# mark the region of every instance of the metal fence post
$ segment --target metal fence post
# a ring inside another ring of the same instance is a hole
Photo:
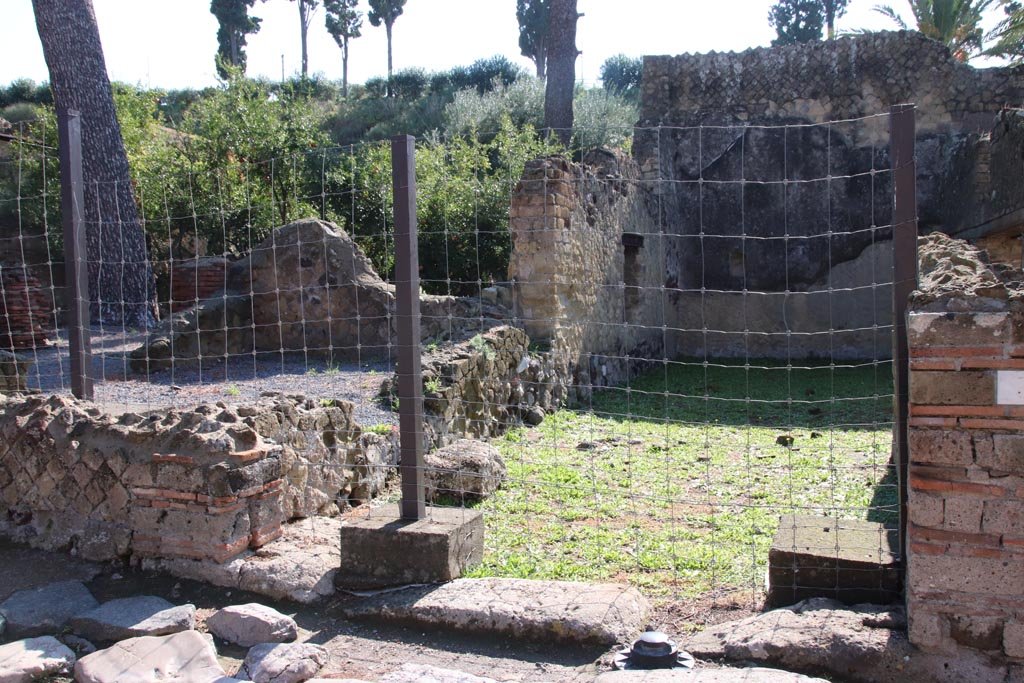
[[[84,200],[81,141],[81,117],[78,111],[68,110],[58,113],[59,156],[61,187],[61,201],[66,284],[65,289],[70,359],[71,384],[73,396],[82,399],[93,399],[93,392],[88,275],[86,256],[86,234],[84,222]]]
[[[406,520],[416,520],[425,517],[424,466],[424,448],[421,434],[423,427],[423,406],[420,337],[420,315],[418,249],[416,213],[415,140],[411,135],[392,137],[392,158],[396,262],[396,282],[398,345],[398,382],[400,434],[401,515]]]
[[[905,562],[907,541],[909,453],[909,354],[907,330],[907,312],[909,296],[917,286],[918,265],[917,242],[918,235],[916,187],[915,134],[915,107],[911,104],[894,105],[890,111],[890,159],[893,178],[893,343],[895,461],[897,467],[900,515],[900,536],[901,554]]]

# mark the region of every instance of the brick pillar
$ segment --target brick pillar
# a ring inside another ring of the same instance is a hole
[[[982,651],[1001,661],[1024,661],[1024,314],[1004,305],[999,311],[912,312],[908,317],[911,367],[910,451],[907,598],[911,641],[924,650],[953,654],[958,646]],[[996,307],[995,300],[985,299],[988,308]]]
[[[529,162],[512,196],[510,212],[510,227],[514,244],[508,277],[514,284],[514,311],[532,340],[549,340],[553,338],[558,321],[564,318],[562,301],[567,289],[566,274],[572,272],[565,259],[573,258],[569,247],[572,209],[576,204],[573,169],[565,158],[551,157]]]

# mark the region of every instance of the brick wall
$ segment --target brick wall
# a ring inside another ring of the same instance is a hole
[[[228,260],[222,257],[204,257],[177,262],[172,266],[170,302],[172,311],[177,311],[189,308],[208,298],[225,287],[227,279]]]
[[[928,304],[910,313],[911,393],[907,596],[911,641],[924,650],[954,654],[960,647],[983,651],[999,661],[1024,661],[1024,307],[996,298],[954,297]]]

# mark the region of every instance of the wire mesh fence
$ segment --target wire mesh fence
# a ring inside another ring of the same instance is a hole
[[[694,621],[717,605],[761,605],[771,545],[840,557],[850,544],[834,532],[835,546],[807,548],[800,528],[860,529],[855,550],[879,563],[899,560],[899,480],[893,447],[895,393],[893,381],[893,263],[917,256],[893,253],[893,235],[911,224],[895,220],[889,114],[854,120],[773,126],[734,124],[640,127],[631,130],[632,151],[563,151],[526,131],[418,141],[416,153],[419,283],[417,345],[423,406],[415,428],[430,504],[483,511],[487,548],[476,575],[628,581],[664,601],[689,601]],[[396,267],[392,163],[387,145],[305,149],[278,159],[198,158],[134,184],[140,224],[101,217],[146,236],[147,253],[131,257],[114,245],[99,245],[88,265],[94,306],[92,370],[97,404],[112,413],[159,414],[209,404],[256,407],[235,416],[279,409],[283,399],[301,411],[327,413],[350,401],[352,422],[392,444],[371,475],[393,485],[340,493],[354,462],[328,420],[262,436],[296,450],[283,479],[296,490],[288,517],[333,512],[374,515],[381,503],[397,500],[398,417],[409,406],[398,386],[403,279]],[[10,348],[29,359],[28,387],[46,392],[70,392],[54,179],[55,151],[40,123],[0,140],[4,240],[3,291]],[[108,270],[143,272],[143,278],[115,301],[95,301],[95,283]],[[147,329],[109,310],[149,306],[159,321]],[[86,198],[117,190],[85,181]],[[830,580],[838,592],[847,587],[837,570]],[[788,574],[794,591],[807,575]]]

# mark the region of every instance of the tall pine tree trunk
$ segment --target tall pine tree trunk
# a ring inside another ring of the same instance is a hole
[[[554,134],[567,147],[571,140],[574,117],[573,108],[573,97],[575,85],[575,62],[579,53],[576,46],[577,21],[579,17],[577,10],[577,0],[552,0],[550,5],[549,24],[546,49],[547,61],[547,75],[545,99],[545,128],[548,135]]]
[[[155,289],[144,236],[134,199],[128,162],[115,109],[94,11],[91,0],[32,0],[38,28],[57,110],[78,110],[82,117],[82,141],[88,269],[92,318],[105,323],[138,327],[147,326],[155,320]]]
[[[307,44],[309,20],[307,15],[308,11],[304,0],[298,0],[298,5],[300,20],[301,54],[301,73],[304,78],[308,75],[308,59]]]
[[[388,80],[386,90],[386,95],[389,97],[393,96],[391,81],[393,69],[392,42],[392,23],[385,22],[386,33],[387,37],[387,55],[388,63],[387,68]]]
[[[348,98],[348,72],[349,50],[349,38],[345,37],[343,41],[342,51],[343,61],[343,97]]]

